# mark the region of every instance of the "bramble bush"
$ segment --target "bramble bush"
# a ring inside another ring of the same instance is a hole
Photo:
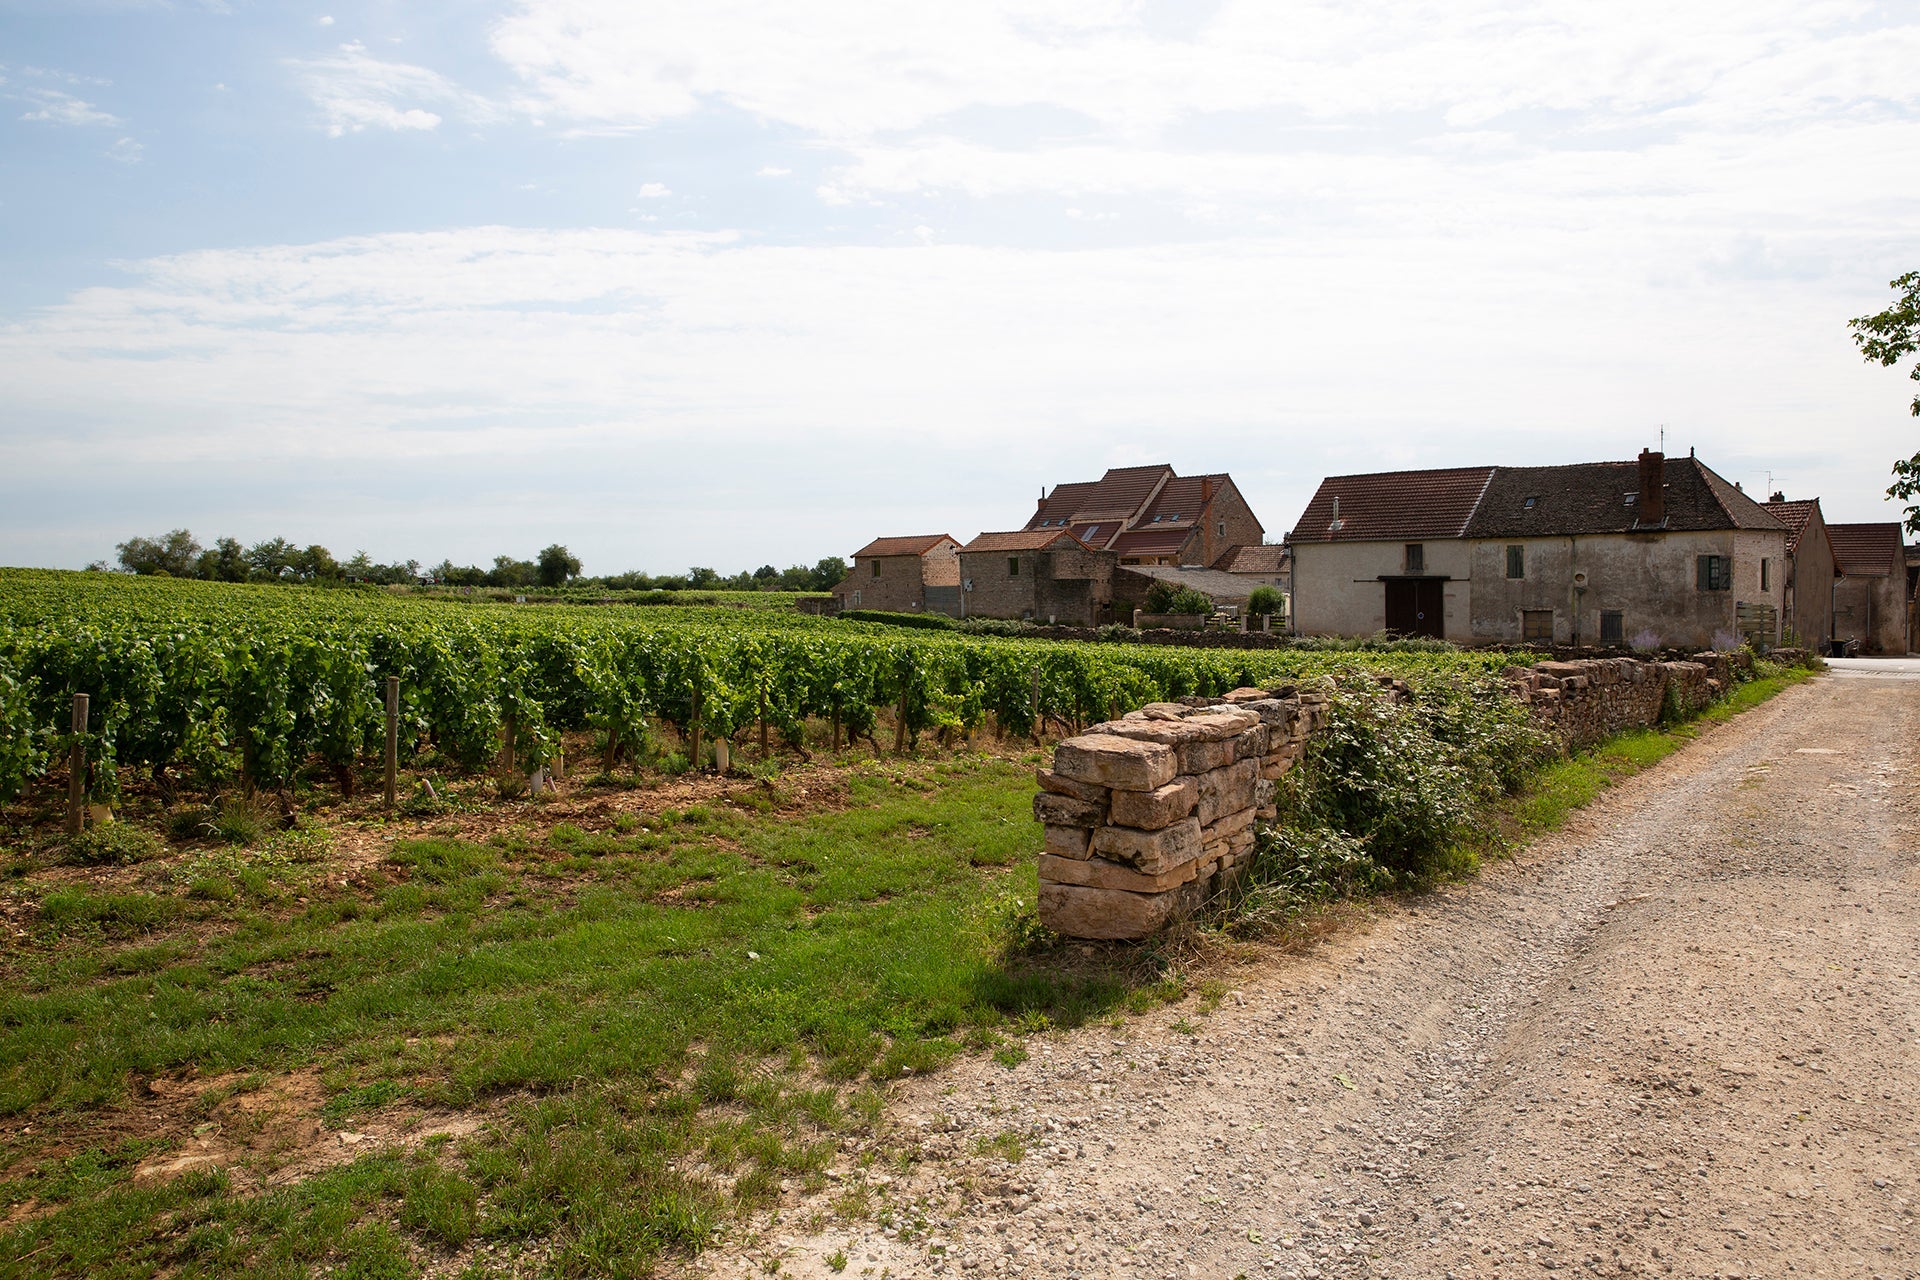
[[[1560,751],[1554,738],[1533,725],[1525,709],[1492,680],[1429,680],[1399,702],[1381,685],[1348,684],[1332,691],[1327,727],[1312,739],[1299,765],[1284,779],[1279,796],[1285,824],[1306,830],[1331,832],[1357,842],[1367,858],[1400,883],[1419,883],[1458,868],[1460,844],[1477,830],[1478,817],[1492,800],[1519,791],[1533,771]],[[1256,869],[1256,878],[1278,874],[1274,868]]]

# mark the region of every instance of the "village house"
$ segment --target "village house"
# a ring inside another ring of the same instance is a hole
[[[1028,531],[1064,529],[1091,548],[1114,552],[1120,565],[1210,566],[1233,548],[1263,542],[1264,530],[1228,474],[1179,477],[1170,465],[1111,468],[1097,481],[1062,484],[1040,498],[1036,511],[1025,527]]]
[[[901,612],[930,611],[952,615],[958,613],[960,576],[958,540],[944,534],[877,538],[853,554],[853,566],[847,577],[831,590],[840,609],[868,609]]]
[[[1088,626],[1127,616],[1152,583],[1150,575],[1116,579],[1122,569],[1166,568],[1203,573],[1217,561],[1262,542],[1265,532],[1228,474],[1179,477],[1169,465],[1111,468],[1097,481],[1062,484],[1042,496],[1024,529],[982,534],[960,550],[961,610],[963,616],[1025,619]],[[1210,594],[1243,602],[1254,584],[1221,576]]]
[[[1111,603],[1116,556],[1090,547],[1065,528],[983,533],[960,549],[958,560],[961,581],[960,616],[1014,619],[1082,626],[1099,625]]]
[[[1835,524],[1828,527],[1838,576],[1833,593],[1833,638],[1840,642],[1857,641],[1862,653],[1905,655],[1912,645],[1910,600],[1900,524],[1893,522]]]
[[[1795,642],[1823,649],[1832,634],[1832,611],[1836,571],[1832,545],[1818,499],[1787,501],[1783,493],[1771,494],[1765,509],[1788,528],[1783,635]]]
[[[1671,461],[1645,450],[1637,460],[1552,467],[1477,467],[1333,477],[1323,481],[1292,534],[1292,612],[1295,630],[1305,634],[1361,636],[1383,631],[1446,638],[1462,643],[1522,642],[1703,648],[1743,634],[1764,644],[1778,644],[1788,530],[1781,521],[1692,456]]]

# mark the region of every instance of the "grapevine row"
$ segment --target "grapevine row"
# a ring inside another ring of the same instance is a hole
[[[66,755],[71,697],[86,692],[93,710],[85,740],[92,797],[111,801],[121,770],[144,769],[164,781],[171,770],[277,789],[317,760],[350,789],[355,766],[376,757],[384,733],[382,688],[388,675],[400,678],[403,757],[430,748],[467,769],[482,769],[498,750],[503,724],[512,721],[516,758],[532,768],[549,759],[561,731],[596,729],[611,752],[640,743],[655,718],[708,737],[732,737],[760,721],[797,746],[807,720],[835,718],[851,735],[871,734],[882,708],[902,717],[909,736],[944,726],[976,729],[990,714],[1007,733],[1031,731],[1037,685],[1040,714],[1061,721],[1096,719],[1147,701],[1285,680],[1353,664],[1355,655],[1278,651],[1189,650],[978,638],[733,610],[629,610],[469,605],[317,590],[126,579],[117,576],[0,571],[0,797],[8,799]],[[1500,660],[1465,654],[1365,655],[1372,669],[1475,668]]]

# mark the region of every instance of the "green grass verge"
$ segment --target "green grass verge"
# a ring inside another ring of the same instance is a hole
[[[346,890],[335,872],[241,852],[175,869],[149,893],[63,888],[44,893],[33,946],[6,961],[0,991],[0,1157],[16,1171],[0,1185],[0,1207],[34,1202],[34,1214],[0,1234],[0,1270],[11,1274],[296,1273],[322,1261],[349,1274],[406,1274],[474,1238],[538,1253],[553,1274],[644,1274],[666,1251],[694,1250],[730,1212],[766,1201],[783,1178],[818,1179],[840,1133],[873,1123],[876,1085],[1025,1031],[1178,996],[1179,985],[1021,962],[1032,929],[1037,841],[1028,768],[986,756],[867,767],[852,774],[846,807],[803,815],[716,803],[585,828],[502,834],[483,844],[443,836],[397,841],[384,865]],[[323,1118],[345,1128],[370,1109],[480,1108],[494,1124],[479,1136],[414,1154],[388,1151],[269,1194],[243,1194],[219,1176],[135,1186],[128,1177],[152,1144],[111,1142],[56,1160],[20,1129],[84,1131],[156,1078],[278,1075],[317,1068],[328,1095]]]

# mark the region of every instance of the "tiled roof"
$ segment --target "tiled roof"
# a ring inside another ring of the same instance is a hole
[[[1153,502],[1141,516],[1141,525],[1172,519],[1194,522],[1199,519],[1213,494],[1219,492],[1230,479],[1224,473],[1204,476],[1190,476],[1170,478]]]
[[[1638,462],[1626,461],[1551,467],[1498,468],[1470,523],[1469,537],[1557,536],[1624,532],[1650,527],[1640,522]],[[1677,531],[1738,529],[1777,530],[1783,526],[1768,511],[1693,457],[1666,458],[1663,469],[1664,519],[1656,527]]]
[[[1085,546],[1065,529],[1032,529],[1026,530],[982,533],[960,549],[966,553],[1041,550],[1063,540],[1075,547]]]
[[[1172,468],[1164,463],[1148,466],[1109,469],[1099,481],[1064,484],[1055,487],[1042,502],[1026,526],[1029,530],[1044,527],[1066,527],[1061,522],[1083,523],[1094,520],[1119,522],[1134,516],[1153,494],[1162,480],[1173,475]]]
[[[958,547],[958,541],[949,535],[942,534],[877,538],[855,553],[855,557],[873,558],[924,554],[943,542],[952,542]]]
[[[1290,567],[1290,557],[1285,546],[1277,544],[1233,546],[1216,561],[1212,567],[1223,572],[1272,576],[1283,572]]]
[[[1814,513],[1819,510],[1819,499],[1770,501],[1764,506],[1767,512],[1787,527],[1789,534],[1788,552],[1793,554]]]
[[[1112,544],[1111,549],[1124,556],[1147,555],[1170,555],[1178,552],[1194,532],[1194,525],[1189,522],[1178,524],[1145,525],[1123,534]]]
[[[1904,570],[1904,553],[1900,524],[1893,522],[1831,524],[1826,528],[1833,548],[1837,573],[1847,576],[1880,576]]]
[[[1341,476],[1324,479],[1289,538],[1292,543],[1379,540],[1413,540],[1464,536],[1469,519],[1495,471],[1490,466]]]

